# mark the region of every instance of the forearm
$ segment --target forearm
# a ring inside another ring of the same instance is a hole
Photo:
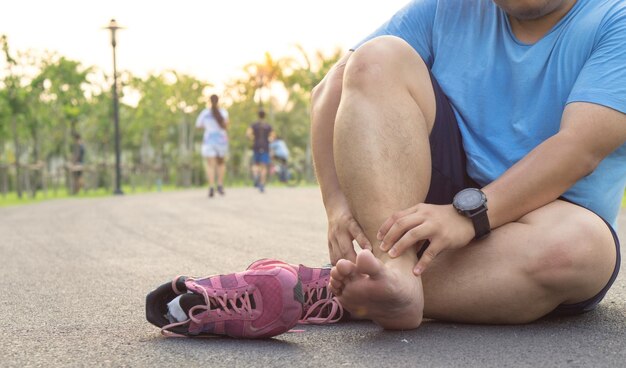
[[[488,201],[490,222],[493,228],[518,219],[528,213],[558,198],[580,179],[593,172],[599,163],[612,152],[626,142],[626,114],[599,105],[587,103],[571,103],[565,108],[559,132],[538,146],[496,180],[484,188]]]
[[[501,177],[483,188],[488,200],[488,212],[490,223],[492,228],[517,220],[528,213],[542,206],[555,200],[580,179],[593,171],[600,159],[593,153],[583,149],[576,138],[568,134],[559,133],[539,145],[521,160],[504,173]]]

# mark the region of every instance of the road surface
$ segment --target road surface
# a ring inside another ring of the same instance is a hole
[[[486,326],[425,322],[417,331],[386,332],[369,322],[349,322],[330,326],[304,327],[302,333],[287,333],[266,341],[246,341],[222,338],[198,340],[165,338],[144,319],[144,299],[147,292],[178,274],[202,276],[243,270],[254,259],[269,257],[310,265],[326,264],[326,222],[318,188],[270,188],[264,196],[249,188],[228,190],[226,197],[208,200],[205,191],[195,190],[92,199],[71,199],[0,209],[0,367],[58,366],[205,367],[411,367],[617,367],[626,364],[626,284],[622,273],[600,307],[594,312],[578,317],[549,319],[522,326]],[[626,213],[622,213],[620,238],[626,239]]]

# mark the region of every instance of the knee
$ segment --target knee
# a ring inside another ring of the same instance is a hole
[[[527,272],[536,283],[548,289],[555,290],[568,289],[573,286],[587,284],[590,280],[603,276],[598,274],[598,270],[612,270],[611,265],[615,262],[611,258],[613,243],[607,236],[607,226],[592,214],[577,216],[569,216],[564,222],[551,230],[545,229],[548,234],[543,242],[536,244],[537,252],[527,260]]]
[[[567,281],[568,275],[570,275],[575,267],[576,253],[581,252],[584,245],[577,241],[568,241],[569,239],[554,237],[556,238],[546,239],[537,245],[537,252],[527,259],[526,272],[534,282],[543,287],[548,288],[552,288]]]
[[[427,68],[420,56],[417,53],[407,42],[397,37],[391,36],[380,36],[365,43],[355,50],[347,64],[344,75],[344,88],[365,88],[368,86],[379,88],[387,83],[393,82],[396,78],[405,79],[407,74],[403,71],[408,67],[415,70],[415,63],[422,71],[427,72]]]

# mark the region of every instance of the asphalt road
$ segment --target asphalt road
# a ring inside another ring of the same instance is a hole
[[[243,270],[252,260],[265,257],[280,258],[290,262],[317,265],[326,263],[325,218],[318,188],[270,188],[264,196],[248,188],[229,190],[226,197],[208,200],[204,191],[197,190],[94,199],[60,200],[0,210],[0,367],[110,366],[239,367],[405,367],[623,367],[626,363],[626,284],[622,273],[598,310],[582,316],[541,320],[533,324],[517,326],[483,326],[426,322],[417,331],[385,332],[370,322],[350,322],[328,326],[304,327],[302,333],[288,333],[265,341],[247,341],[222,338],[197,340],[165,338],[144,319],[145,293],[178,274],[202,276]],[[622,213],[620,238],[626,239],[626,213]]]

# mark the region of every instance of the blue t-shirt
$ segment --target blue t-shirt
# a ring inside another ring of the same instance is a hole
[[[507,15],[490,0],[415,0],[408,4],[364,41],[380,35],[394,35],[404,39],[420,54],[450,100],[458,121],[468,160],[468,174],[482,186],[497,178],[539,144],[559,131],[562,113],[569,102],[588,102],[606,106],[626,114],[626,2],[622,0],[578,0],[571,10],[536,44],[525,44],[514,37]],[[581,179],[565,193],[564,197],[595,212],[615,226],[626,182],[626,143],[602,161],[593,173]]]
[[[270,144],[270,148],[272,152],[273,156],[275,156],[282,159],[287,160],[289,159],[289,150],[284,140],[280,139],[274,139]]]

